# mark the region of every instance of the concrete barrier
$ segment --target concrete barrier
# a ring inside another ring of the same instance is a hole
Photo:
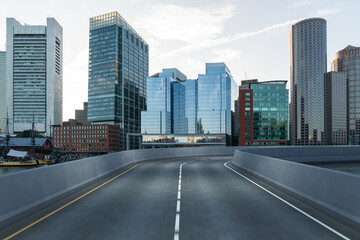
[[[294,161],[297,162],[317,162],[319,163],[324,161],[328,162],[335,161],[360,161],[360,148],[357,146],[289,146],[287,147],[267,147],[249,148],[243,149],[243,151],[260,155]]]
[[[233,162],[240,167],[275,186],[280,188],[331,216],[340,220],[359,230],[360,230],[360,191],[360,176],[324,168],[317,167],[287,160],[278,159],[284,157],[297,157],[296,161],[306,162],[309,161],[314,162],[319,157],[318,161],[324,161],[326,158],[325,154],[332,157],[333,161],[337,161],[341,159],[345,156],[360,156],[360,147],[287,147],[289,148],[257,149],[254,148],[241,151],[235,151]],[[280,158],[270,157],[276,156]]]
[[[196,156],[206,156],[233,155],[235,149],[239,149],[239,147],[232,147],[214,146],[212,147],[179,148],[136,150],[109,154],[60,164],[7,174],[0,176],[0,228],[17,220],[27,214],[29,214],[55,201],[112,173],[120,168],[137,162],[172,158]]]

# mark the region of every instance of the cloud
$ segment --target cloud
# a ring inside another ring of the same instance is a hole
[[[213,54],[214,52],[215,56],[212,60],[212,62],[225,62],[239,58],[241,54],[241,51],[229,48],[224,48],[226,49],[213,49]]]
[[[292,8],[296,8],[303,7],[305,6],[314,4],[314,1],[308,0],[302,0],[304,1],[299,1],[287,7]]]
[[[148,14],[140,17],[134,21],[137,28],[142,28],[154,38],[164,40],[179,40],[187,42],[203,41],[206,39],[213,38],[222,33],[225,21],[231,18],[235,13],[236,5],[213,6],[202,8],[194,8],[168,4],[158,4],[150,7]]]
[[[318,16],[327,16],[336,14],[342,9],[338,8],[335,8],[331,9],[321,9],[315,12],[317,13],[314,13]]]
[[[208,48],[232,42],[241,39],[250,37],[267,32],[273,30],[291,25],[301,20],[302,19],[293,19],[295,20],[291,20],[276,24],[266,27],[256,31],[250,32],[240,32],[232,36],[219,38],[217,39],[209,39],[202,41],[198,41],[193,44],[190,44],[181,48],[165,53],[161,55],[155,56],[155,58],[161,58],[172,57],[184,52],[186,52]]]

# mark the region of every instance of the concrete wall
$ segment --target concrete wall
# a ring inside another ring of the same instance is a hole
[[[323,161],[327,157],[323,154],[336,156],[339,159],[349,156],[360,155],[360,147],[288,147],[290,148],[246,149],[243,151],[235,151],[233,162],[240,167],[253,174],[297,197],[309,204],[342,221],[360,230],[360,191],[360,176],[318,167],[308,165],[286,160],[265,156],[265,154],[281,157],[296,157],[303,162],[316,160],[317,157],[321,157],[319,161]],[[306,155],[301,157],[298,155]]]
[[[181,148],[157,149],[126,151],[90,158],[44,167],[3,175],[0,176],[0,227],[15,221],[26,214],[29,214],[44,206],[53,202],[60,198],[103,177],[124,166],[142,161],[192,156],[225,155],[233,155],[235,149],[239,149],[239,147],[215,147]]]
[[[360,147],[356,146],[291,146],[287,147],[262,147],[244,148],[243,151],[260,155],[264,155],[270,157],[272,157],[289,160],[297,162],[305,162],[342,161],[353,161],[360,160]]]

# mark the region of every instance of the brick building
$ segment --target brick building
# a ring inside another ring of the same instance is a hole
[[[120,145],[120,126],[114,125],[105,124],[103,125],[89,125],[67,126],[58,126],[53,128],[53,134],[54,146],[62,153],[96,154],[100,154],[112,152],[116,152],[121,150]]]
[[[246,81],[239,89],[238,109],[239,119],[239,146],[272,146],[287,145],[288,137],[288,91],[286,88],[287,81],[275,80],[276,81],[259,82],[256,80],[251,80],[252,82]]]

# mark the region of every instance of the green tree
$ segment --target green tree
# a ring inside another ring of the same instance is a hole
[[[24,130],[24,131],[17,133],[15,137],[18,138],[31,138],[32,136],[32,130]],[[40,132],[35,131],[35,137],[38,138],[44,138],[44,136],[39,133]]]

